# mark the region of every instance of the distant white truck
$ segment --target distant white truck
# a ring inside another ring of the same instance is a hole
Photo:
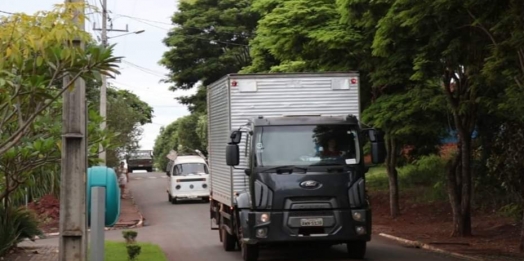
[[[205,159],[201,156],[195,155],[179,156],[172,152],[168,156],[170,159],[166,173],[168,177],[167,185],[168,201],[175,205],[180,200],[190,200],[199,199],[205,202],[209,202],[209,169]]]
[[[359,73],[322,73],[230,74],[209,85],[207,93],[209,161],[211,181],[211,195],[210,212],[212,228],[219,230],[221,243],[226,251],[233,251],[237,245],[241,248],[243,260],[254,261],[258,259],[259,247],[285,243],[312,243],[322,245],[346,244],[349,257],[359,259],[365,256],[367,242],[371,240],[371,210],[366,192],[364,175],[369,168],[365,165],[362,147],[365,136],[370,138],[373,164],[384,162],[385,150],[382,134],[374,129],[362,129],[360,125]]]

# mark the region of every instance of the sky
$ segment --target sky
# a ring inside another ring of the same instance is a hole
[[[169,84],[159,83],[169,71],[157,63],[168,49],[162,42],[170,28],[172,28],[170,18],[176,10],[178,0],[107,0],[109,15],[115,30],[125,30],[127,25],[130,33],[145,29],[144,33],[123,35],[126,32],[108,32],[109,44],[115,44],[115,55],[123,57],[123,63],[119,65],[121,74],[114,79],[107,79],[110,83],[120,89],[130,90],[154,108],[153,124],[143,125],[143,134],[140,143],[141,149],[152,149],[156,138],[162,126],[166,126],[178,118],[189,114],[187,107],[176,102],[175,97],[193,94],[195,90],[173,92],[168,90]],[[32,14],[37,11],[53,9],[53,5],[62,3],[65,1],[49,0],[0,0],[0,11],[9,12],[21,12]],[[100,28],[102,19],[101,14],[87,14],[90,21],[86,22],[86,30],[94,35],[100,37],[100,31],[93,30],[93,22],[96,28]],[[101,10],[101,0],[85,0],[91,5],[96,5]],[[109,28],[111,23],[107,23]]]

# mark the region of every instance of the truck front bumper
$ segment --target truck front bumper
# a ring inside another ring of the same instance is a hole
[[[308,212],[296,211],[270,212],[243,210],[239,213],[242,226],[243,236],[242,240],[249,244],[264,243],[309,242],[323,242],[336,244],[351,241],[371,241],[371,209],[354,209],[349,210],[310,211]]]

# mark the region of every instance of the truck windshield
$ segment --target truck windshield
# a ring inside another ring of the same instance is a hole
[[[195,175],[200,174],[209,174],[208,169],[206,165],[201,163],[184,163],[182,164],[178,164],[175,166],[174,175],[177,176]]]
[[[353,126],[349,125],[307,125],[303,126],[269,126],[259,127],[255,135],[255,156],[257,166],[303,165],[313,166],[316,165],[350,165],[359,163],[360,159],[360,154],[357,129]]]

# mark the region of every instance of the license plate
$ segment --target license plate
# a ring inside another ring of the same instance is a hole
[[[143,165],[139,165],[139,167],[143,167]]]
[[[316,218],[314,219],[301,219],[300,221],[300,225],[306,227],[319,226],[323,226],[323,219],[321,218]]]
[[[188,196],[189,199],[195,199],[198,197],[196,196]]]

